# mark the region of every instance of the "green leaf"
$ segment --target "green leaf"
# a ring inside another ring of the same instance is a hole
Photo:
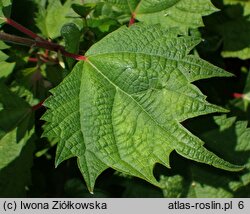
[[[92,18],[94,19],[90,19],[87,21],[87,25],[92,28],[100,28],[98,29],[102,32],[108,32],[112,25],[113,26],[117,25],[117,23],[114,19],[106,18],[96,19]]]
[[[79,50],[79,44],[81,33],[77,26],[73,23],[69,23],[64,25],[61,30],[61,34],[64,39],[65,43],[65,50],[71,53],[75,53],[77,54]],[[69,68],[72,69],[73,65],[75,61],[74,59],[68,58],[66,60]]]
[[[17,141],[18,141],[23,138],[25,134],[25,130],[30,129],[30,122],[33,118],[33,113],[31,108],[28,103],[27,103],[21,98],[10,91],[4,84],[0,82],[0,103],[2,104],[3,108],[0,112],[0,130],[5,131],[3,132],[7,133],[11,131],[17,127]]]
[[[185,33],[191,28],[197,28],[203,25],[202,16],[206,16],[218,10],[213,6],[210,0],[161,0],[163,1],[155,0],[134,0],[130,1],[118,0],[104,0],[104,1],[116,6],[122,10],[135,15],[135,18],[140,21],[144,22],[148,24],[160,24],[165,27],[180,27],[181,32]]]
[[[249,143],[250,139],[250,130],[247,126],[247,122],[241,121],[234,122],[236,119],[236,117],[232,117],[228,118],[224,115],[220,116],[214,117],[215,122],[220,127],[207,132],[202,135],[204,139],[208,142],[209,147],[216,151],[217,153],[222,155],[227,159],[246,166],[245,170],[237,175],[228,173],[221,173],[217,171],[213,170],[207,170],[207,169],[195,166],[192,166],[191,170],[193,179],[193,181],[190,187],[188,197],[235,197],[239,196],[240,192],[245,189],[247,191],[246,187],[250,185],[250,147]]]
[[[224,58],[231,57],[236,57],[244,60],[250,58],[250,44],[249,40],[250,32],[250,6],[249,1],[241,0],[224,0],[224,5],[221,6],[221,11],[206,18],[205,20],[206,28],[206,32],[210,32],[210,36],[218,35],[220,37],[223,44],[223,50],[221,53]]]
[[[248,111],[246,110],[248,109],[250,102],[250,73],[249,71],[247,77],[246,81],[246,85],[245,85],[243,93],[244,93],[242,99],[242,101],[244,105],[244,110]]]
[[[207,146],[228,160],[237,162],[246,166],[244,171],[237,173],[223,172],[213,168],[208,168],[207,166],[193,163],[185,163],[185,166],[188,170],[188,174],[185,173],[185,177],[178,175],[166,177],[167,176],[161,176],[161,182],[166,182],[165,187],[162,189],[165,197],[177,197],[181,195],[181,197],[204,198],[222,198],[247,196],[249,191],[250,183],[249,164],[250,148],[249,144],[250,136],[250,129],[246,127],[246,122],[240,121],[236,121],[236,116],[227,118],[226,114],[221,116],[214,116],[214,122],[218,125],[211,130],[200,135],[207,142]],[[207,129],[209,126],[205,125]]]
[[[0,80],[1,78],[5,78],[7,77],[11,74],[14,69],[16,63],[12,62],[6,62],[6,60],[10,57],[2,51],[0,51],[0,68],[1,66],[0,75]],[[0,42],[0,50],[8,49],[10,47],[4,43],[5,42]]]
[[[47,7],[43,6],[40,6],[39,9],[38,13],[36,15],[36,23],[37,27],[41,30],[42,34],[48,37],[49,38],[54,39],[60,36],[60,31],[63,25],[70,22],[75,21],[72,17],[72,13],[74,13],[71,7],[73,1],[69,0],[68,0],[63,4],[62,5],[60,1],[49,0],[48,2],[48,6]]]
[[[10,46],[5,43],[6,42],[0,41],[0,50],[8,49]]]
[[[236,57],[244,60],[250,58],[250,44],[249,39],[250,33],[250,29],[249,25],[250,21],[250,17],[239,17],[239,18],[232,20],[229,21],[223,24],[224,25],[217,26],[218,32],[223,36],[224,44],[222,54],[223,57]],[[239,34],[238,32],[243,32]],[[244,29],[244,31],[241,30]]]
[[[4,78],[3,77],[5,78],[9,76],[12,72],[15,66],[15,63],[10,63],[3,61],[5,62],[0,62],[1,71],[0,72],[0,78]]]
[[[23,147],[26,143],[28,138],[31,136],[28,135],[19,142],[16,142],[16,135],[17,131],[15,128],[14,130],[5,135],[0,141],[1,148],[0,146],[1,158],[0,169],[2,169],[7,166],[11,162],[19,155]]]
[[[34,132],[34,129],[26,133],[23,138],[18,141],[17,138],[18,132],[17,128],[16,128],[5,135],[0,141],[0,197],[26,197],[27,186],[31,184],[31,174],[30,170],[32,166],[33,154],[34,146],[33,141],[31,137]]]
[[[15,63],[6,62],[6,61],[9,57],[8,55],[1,51],[0,52],[0,68],[1,66],[0,75],[0,79],[3,78],[5,78],[9,76],[12,72],[15,66]],[[10,47],[8,46],[4,43],[4,42],[0,42],[0,50],[7,49]]]
[[[169,154],[174,150],[179,154],[189,159],[208,164],[227,170],[238,171],[243,167],[230,164],[206,149],[203,142],[184,128],[181,124],[186,119],[214,112],[226,112],[223,108],[207,103],[206,98],[192,82],[200,79],[232,75],[194,56],[188,54],[201,40],[190,36],[178,36],[178,31],[174,29],[166,30],[157,26],[135,25],[129,28],[125,26],[110,34],[90,48],[86,55],[88,59],[84,62],[79,62],[72,71],[59,86],[51,90],[52,95],[44,104],[49,108],[43,118],[47,122],[44,128],[44,136],[57,138],[59,142],[56,157],[56,165],[69,158],[78,157],[78,165],[90,191],[93,191],[95,180],[104,170],[110,167],[127,174],[139,177],[157,186],[161,186],[153,175],[153,167],[157,162],[169,167]]]
[[[9,18],[11,13],[11,10],[12,0],[0,0],[0,18],[6,17]],[[0,19],[0,24],[4,23],[5,21],[2,19]]]
[[[94,3],[90,4],[86,4],[82,5],[78,4],[72,4],[72,8],[76,13],[82,17],[86,18],[87,15],[93,10],[96,5],[97,4],[93,4]]]
[[[223,0],[224,5],[241,5],[242,7],[244,16],[246,15],[250,15],[250,2],[247,0]]]
[[[248,72],[246,80],[244,89],[243,93],[246,94],[246,93],[250,93],[250,72]]]
[[[248,159],[250,154],[250,147],[249,143],[250,137],[250,130],[247,126],[247,122],[243,121],[238,121],[234,123],[231,122],[237,118],[233,117],[227,118],[224,117],[226,116],[220,116],[221,120],[220,120],[216,117],[215,119],[220,126],[220,130],[213,130],[204,134],[205,139],[209,139],[209,146],[211,147],[218,152],[222,154],[230,160],[235,160],[240,163],[243,164],[247,164]],[[226,146],[222,144],[224,143],[217,143],[219,142],[223,142],[227,144],[226,149],[221,150]],[[228,126],[230,123],[233,125]],[[226,125],[227,126],[229,127],[225,129]],[[219,134],[220,131],[223,134]],[[241,153],[238,156],[237,153]],[[221,128],[224,127],[223,129]]]
[[[228,118],[227,117],[226,115],[221,115],[223,116],[214,116],[214,120],[215,122],[219,127],[219,131],[221,131],[221,132],[229,128],[233,125],[236,120],[236,117],[232,117]]]
[[[6,61],[4,60],[8,59],[8,55],[7,55],[1,51],[0,52],[0,61]]]
[[[180,198],[183,191],[184,184],[183,179],[183,177],[179,175],[174,175],[176,176],[161,176],[160,181],[162,183],[163,187],[162,189],[164,197],[167,198]]]
[[[33,123],[33,114],[29,105],[24,100],[13,93],[2,83],[0,83],[0,102],[1,106],[0,111],[0,191],[0,197],[24,197],[31,178],[30,169],[32,165],[34,145],[33,142],[33,136],[34,132]],[[14,175],[18,175],[18,179]]]
[[[193,181],[192,181],[188,190],[187,198],[188,197],[195,198],[229,198],[233,197],[232,191],[230,189],[227,183],[231,180],[227,177],[217,172],[212,172],[206,169],[196,166],[192,166],[191,171]]]

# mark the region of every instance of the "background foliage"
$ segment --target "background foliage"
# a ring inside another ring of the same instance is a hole
[[[53,139],[42,137],[44,121],[40,120],[45,111],[44,107],[36,108],[36,104],[44,100],[50,95],[49,90],[59,84],[70,72],[76,62],[72,59],[66,58],[59,53],[49,52],[35,47],[29,48],[14,44],[0,42],[0,197],[160,197],[250,197],[250,131],[247,127],[249,120],[250,78],[249,70],[250,62],[250,32],[249,25],[250,5],[248,1],[238,0],[194,0],[166,1],[166,5],[160,7],[138,6],[139,1],[133,0],[130,5],[118,0],[95,1],[67,0],[12,0],[0,0],[1,11],[0,16],[8,16],[42,36],[65,46],[68,52],[84,54],[91,46],[108,34],[123,25],[129,23],[131,16],[131,11],[136,11],[136,20],[147,24],[158,23],[162,25],[178,27],[181,34],[199,36],[204,40],[193,50],[194,54],[234,74],[236,77],[204,80],[194,82],[208,98],[209,102],[222,106],[230,110],[228,114],[215,114],[202,116],[185,121],[181,124],[205,142],[207,148],[226,160],[241,165],[246,165],[246,169],[240,172],[228,172],[185,159],[173,151],[170,156],[171,170],[157,164],[153,173],[162,185],[162,189],[155,187],[144,181],[124,174],[111,169],[105,170],[97,180],[94,196],[90,194],[78,169],[75,159],[69,159],[54,169],[56,145],[57,141]],[[2,30],[9,33],[23,36],[22,34],[1,21]],[[184,14],[185,9],[191,13]],[[242,96],[233,95],[239,92]],[[193,8],[187,8],[191,4]],[[149,12],[147,8],[153,8]]]

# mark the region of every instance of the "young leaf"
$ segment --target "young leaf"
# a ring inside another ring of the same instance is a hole
[[[72,4],[72,8],[76,13],[82,17],[86,18],[87,15],[93,10],[96,5],[97,4],[92,3],[92,4],[90,3],[88,4],[83,4],[85,5],[77,4]]]
[[[90,191],[93,191],[95,180],[104,170],[110,167],[127,174],[139,177],[155,185],[160,186],[153,175],[153,167],[157,162],[169,167],[169,155],[175,149],[181,156],[227,170],[237,171],[243,168],[232,164],[221,159],[203,147],[203,142],[184,128],[181,124],[186,119],[205,114],[226,111],[222,108],[211,104],[206,101],[204,96],[197,87],[190,83],[194,81],[210,77],[229,76],[232,75],[194,56],[188,54],[201,40],[190,36],[178,36],[178,30],[174,29],[166,30],[158,26],[133,25],[131,28],[123,27],[110,34],[90,48],[86,55],[86,62],[79,62],[72,71],[59,86],[51,90],[52,95],[44,104],[49,108],[43,118],[47,123],[44,128],[44,136],[57,138],[59,142],[57,148],[56,165],[69,158],[78,157],[78,165]]]
[[[140,21],[144,22],[148,24],[160,24],[165,27],[179,27],[181,31],[185,33],[191,28],[197,28],[203,25],[202,16],[206,16],[218,10],[213,6],[210,0],[161,0],[163,1],[153,0],[149,1],[139,0],[126,1],[122,0],[104,0],[108,3],[112,4],[116,6],[122,10],[132,14],[134,18]]]
[[[57,1],[49,0],[47,8],[41,5],[37,14],[36,20],[36,24],[43,34],[49,38],[53,39],[58,37],[59,35],[60,37],[60,31],[63,25],[66,23],[74,21],[74,19],[67,16],[73,12],[71,8],[72,1],[67,0],[62,6],[61,1]]]

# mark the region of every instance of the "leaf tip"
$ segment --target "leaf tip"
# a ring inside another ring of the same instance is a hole
[[[226,78],[227,77],[236,77],[236,75],[230,72],[226,71],[224,73]]]
[[[218,168],[229,171],[234,172],[242,171],[242,170],[246,168],[244,165],[239,165],[233,164],[224,160],[220,159],[213,163],[211,165],[217,168]]]
[[[210,106],[209,104],[210,112],[207,113],[228,113],[231,111],[223,107],[211,104]]]
[[[55,168],[56,168],[65,160],[59,159],[61,158],[56,158],[55,161]]]
[[[90,194],[93,195],[94,195],[94,184],[90,184],[86,183],[87,184],[87,188]]]
[[[229,113],[230,111],[231,110],[221,107],[220,106],[219,111],[222,113]]]
[[[225,170],[227,170],[233,172],[238,172],[243,170],[247,167],[243,165],[237,165],[231,164],[231,167]]]

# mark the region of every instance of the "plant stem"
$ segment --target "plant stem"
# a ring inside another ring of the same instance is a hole
[[[9,18],[7,18],[6,17],[5,22],[15,28],[21,32],[22,32],[30,37],[34,39],[38,39],[43,41],[47,41],[30,30],[21,25],[13,20]]]
[[[33,40],[31,39],[18,36],[16,36],[2,32],[0,32],[0,40],[2,40],[8,42],[19,44],[27,46],[33,46],[35,44],[35,40]]]
[[[38,58],[29,57],[28,61],[31,62],[38,62]]]
[[[244,94],[238,93],[233,93],[233,97],[236,98],[243,98],[244,96]]]
[[[129,22],[129,27],[133,25],[135,22],[135,18],[136,14],[134,13],[133,12],[131,18]]]
[[[65,56],[68,57],[72,58],[76,60],[87,60],[87,57],[85,56],[80,55],[72,53],[67,52],[63,46],[51,42],[45,41],[47,40],[40,41],[22,37],[18,36],[16,36],[2,32],[0,32],[0,40],[4,40],[3,41],[15,43],[32,47],[38,47],[53,51],[60,52]]]
[[[43,100],[37,104],[33,106],[32,105],[32,110],[35,111],[41,108],[42,106],[43,108],[43,104],[45,100]]]
[[[5,22],[18,30],[32,38],[32,39],[25,38],[8,34],[1,32],[0,33],[0,40],[7,41],[5,42],[10,42],[24,45],[32,47],[38,47],[57,52],[61,52],[62,55],[72,58],[76,60],[81,60],[86,61],[88,57],[84,56],[67,52],[63,46],[50,42],[39,36],[30,30],[21,25],[13,20],[9,18],[4,18]]]

